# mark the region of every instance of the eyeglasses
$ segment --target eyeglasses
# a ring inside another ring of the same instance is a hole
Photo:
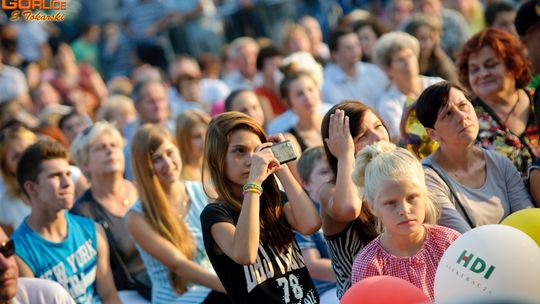
[[[9,241],[0,243],[0,253],[6,258],[8,258],[14,255],[15,253],[15,244],[13,240],[9,240]]]

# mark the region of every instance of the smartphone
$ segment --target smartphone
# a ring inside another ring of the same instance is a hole
[[[270,147],[274,155],[278,160],[280,164],[280,165],[297,159],[297,156],[294,148],[290,140],[286,140],[278,143],[271,146]]]

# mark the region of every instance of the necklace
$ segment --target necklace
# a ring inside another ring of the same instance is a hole
[[[508,120],[510,117],[514,112],[516,108],[519,103],[520,99],[519,98],[519,90],[517,93],[517,97],[516,101],[512,107],[511,109],[506,116],[507,117],[503,120],[503,124],[506,125]]]

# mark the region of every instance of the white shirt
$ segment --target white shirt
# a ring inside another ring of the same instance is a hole
[[[37,304],[35,303],[44,304],[52,303],[59,304],[75,304],[75,301],[70,296],[68,292],[58,283],[54,281],[35,278],[18,277],[17,294],[11,303],[14,304]]]
[[[386,125],[388,129],[390,137],[391,138],[401,137],[400,132],[400,124],[404,109],[407,96],[402,93],[394,83],[391,86],[378,101],[376,109]],[[424,76],[420,75],[422,88],[422,91],[431,85],[444,80],[441,78]]]
[[[239,89],[248,89],[253,90],[258,87],[262,84],[262,76],[259,72],[254,76],[253,80],[246,79],[238,70],[233,70],[230,74],[226,76],[224,80],[227,85],[230,89],[232,91]]]
[[[327,64],[324,70],[324,82],[322,92],[324,97],[324,101],[331,104],[336,104],[346,100],[353,100],[360,101],[374,109],[378,99],[383,95],[387,88],[389,83],[388,79],[383,71],[375,65],[370,63],[358,62],[356,65],[356,78],[350,78],[339,66],[334,63]]]

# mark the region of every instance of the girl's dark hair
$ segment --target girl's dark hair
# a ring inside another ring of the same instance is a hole
[[[248,89],[237,89],[233,91],[232,91],[226,98],[224,102],[224,107],[226,112],[232,111],[233,104],[237,97],[241,94],[245,92],[253,92],[252,90]]]
[[[351,136],[355,138],[359,131],[361,123],[367,111],[370,111],[377,116],[384,126],[383,120],[379,116],[376,111],[363,103],[358,101],[346,100],[333,106],[324,116],[321,126],[321,133],[323,140],[329,137],[330,116],[338,109],[343,110],[348,118],[349,116],[349,125]],[[367,204],[363,204],[360,215],[356,220],[359,222],[358,226],[358,234],[361,241],[366,244],[373,240],[380,233],[377,229],[378,225],[377,219],[372,214]],[[328,163],[330,168],[335,176],[337,176],[337,158],[332,154],[327,145],[326,141],[323,141]]]
[[[237,195],[231,191],[232,182],[226,177],[226,165],[225,161],[227,154],[230,138],[233,132],[240,130],[246,130],[257,135],[262,143],[267,142],[267,137],[261,126],[252,118],[242,113],[233,111],[223,113],[215,117],[210,123],[206,132],[203,170],[209,170],[211,181],[214,186],[218,196],[216,201],[225,205],[239,214],[242,207],[242,197]],[[281,196],[278,185],[273,175],[271,175],[261,184],[264,190],[260,199],[260,228],[262,241],[278,248],[280,251],[285,249],[294,240],[294,235],[287,221],[282,207]]]
[[[437,120],[437,117],[440,111],[447,106],[449,98],[450,90],[454,88],[463,92],[467,99],[471,100],[464,89],[458,85],[448,81],[441,81],[426,88],[418,98],[415,105],[416,115],[421,124],[426,128],[433,128]]]

